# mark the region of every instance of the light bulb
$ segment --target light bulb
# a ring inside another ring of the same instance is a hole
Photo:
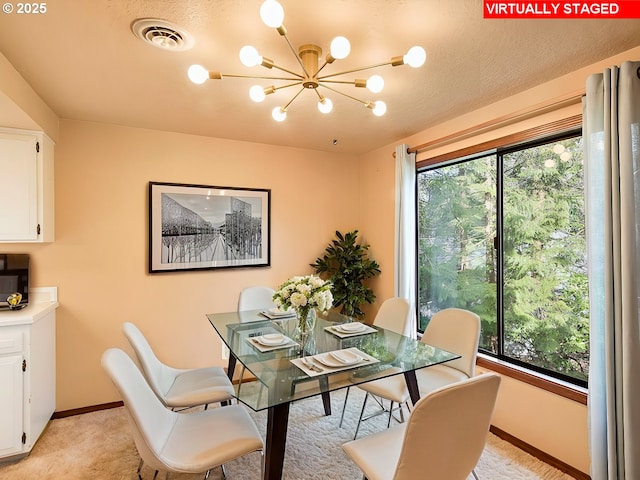
[[[284,16],[284,11],[282,6],[275,0],[266,0],[261,6],[260,11],[260,15],[263,22],[266,25],[273,28],[279,28],[283,24]]]
[[[282,107],[275,107],[272,111],[272,115],[273,119],[279,122],[285,121],[286,117],[286,111],[281,108]]]
[[[242,47],[239,53],[240,60],[242,64],[248,67],[253,67],[258,65],[262,62],[262,58],[259,54],[257,49],[252,46],[248,45]]]
[[[188,72],[188,76],[191,81],[196,84],[202,84],[209,78],[209,74],[207,70],[203,66],[196,64],[189,66]]]
[[[250,88],[249,93],[250,98],[255,102],[258,103],[262,102],[265,99],[266,95],[263,88],[259,85],[255,85]]]
[[[372,111],[373,111],[374,115],[379,116],[383,116],[386,112],[387,108],[386,104],[382,101],[375,101],[375,106]]]
[[[421,46],[415,46],[410,48],[408,52],[404,55],[403,59],[404,63],[409,65],[414,68],[418,68],[424,64],[426,60],[426,52]]]
[[[320,101],[319,100],[317,105],[320,112],[325,114],[331,112],[333,107],[332,101],[328,98],[324,98],[324,99]]]
[[[366,81],[366,86],[368,90],[374,93],[378,93],[382,91],[384,87],[384,80],[381,76],[377,75],[373,75]]]
[[[344,59],[349,55],[350,51],[350,44],[347,38],[343,36],[336,36],[332,41],[330,45],[330,50],[331,56],[337,59]]]

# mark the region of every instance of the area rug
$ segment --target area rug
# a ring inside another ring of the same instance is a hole
[[[4,480],[58,479],[135,480],[139,459],[123,407],[52,420],[29,456],[18,462],[0,465],[0,477]],[[361,480],[362,474],[343,452],[341,445],[352,439],[363,399],[363,391],[352,387],[342,429],[338,427],[345,391],[332,392],[332,416],[325,416],[320,398],[315,397],[295,402],[291,407],[283,477],[284,480]],[[485,450],[475,470],[481,480],[571,480],[571,477],[531,456],[490,433]],[[225,466],[228,480],[258,480],[260,476],[260,453],[255,453],[229,463]],[[362,424],[359,437],[386,428],[386,419],[381,415]],[[263,435],[266,427],[266,411],[256,412],[248,409]],[[203,475],[170,474],[172,480],[202,479]],[[142,478],[151,480],[155,473],[150,467],[142,467]],[[215,469],[209,479],[218,480],[222,479],[220,469]],[[157,477],[164,478],[164,472]]]

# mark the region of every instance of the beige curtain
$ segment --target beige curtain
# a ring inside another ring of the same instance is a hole
[[[395,226],[395,277],[394,296],[408,299],[413,314],[403,334],[412,338],[417,338],[417,328],[415,311],[417,286],[416,269],[416,153],[408,153],[408,145],[396,145],[395,154],[396,191]]]
[[[589,426],[592,480],[640,480],[640,370],[640,330],[639,326],[640,282],[640,62],[626,62],[587,79],[586,95],[583,101],[583,134],[585,153],[585,189],[590,301],[590,320]]]

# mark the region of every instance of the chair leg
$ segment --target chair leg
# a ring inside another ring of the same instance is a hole
[[[348,398],[350,390],[350,387],[347,387],[343,408],[340,420],[339,426],[341,429],[343,421],[346,409],[347,403]]]
[[[473,475],[476,480],[480,480],[479,479],[475,471],[475,469],[473,469],[472,472]]]
[[[138,466],[137,473],[139,480],[142,480],[141,474],[141,470],[144,462],[142,458],[141,458]]]
[[[354,436],[354,441],[357,437],[357,436],[362,419],[365,409],[368,397],[369,397],[369,393],[366,393],[361,412],[359,417],[358,422]]]
[[[155,480],[159,472],[157,471],[159,470],[155,470],[153,478],[153,480]]]
[[[387,428],[389,428],[393,414],[393,407],[394,403],[392,400],[390,403],[389,411],[389,415],[388,419]],[[400,404],[399,406],[400,410],[402,408]]]
[[[261,466],[261,475],[260,477],[261,479],[265,477],[265,459],[264,450],[260,450],[261,460],[260,464]]]
[[[165,480],[169,480],[169,472],[167,471],[165,475]]]

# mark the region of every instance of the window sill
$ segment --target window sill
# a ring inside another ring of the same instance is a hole
[[[476,364],[481,367],[489,369],[495,372],[533,386],[585,405],[587,404],[587,389],[550,377],[544,375],[497,359],[484,354],[478,353]]]

